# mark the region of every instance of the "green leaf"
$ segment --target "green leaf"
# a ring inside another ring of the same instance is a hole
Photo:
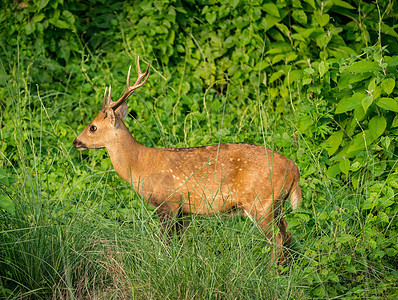
[[[266,3],[265,5],[264,3],[262,7],[265,12],[278,18],[280,17],[279,11],[277,6],[273,3]]]
[[[289,85],[298,80],[301,78],[303,73],[302,70],[293,70],[289,72],[287,76],[288,82]]]
[[[387,56],[386,55],[385,60],[389,67],[393,67],[398,65],[398,56]]]
[[[64,21],[59,19],[52,18],[48,21],[56,27],[63,29],[71,29],[69,24]]]
[[[341,171],[346,175],[348,175],[350,167],[350,162],[347,158],[343,157],[344,158],[340,160],[339,165]]]
[[[376,78],[374,77],[375,78],[371,79],[368,85],[368,91],[371,93],[373,93],[374,89],[375,91],[376,85]]]
[[[267,30],[271,28],[280,21],[280,17],[276,17],[271,14],[266,14],[265,20],[266,22],[265,21],[266,27],[263,29]]]
[[[207,13],[205,17],[208,23],[213,24],[215,21],[217,17],[216,13],[213,11],[208,13]]]
[[[25,27],[25,31],[26,35],[28,35],[32,34],[35,30],[35,23],[31,22],[28,22]]]
[[[345,265],[345,268],[348,272],[356,274],[357,273],[357,269],[356,269],[355,265]]]
[[[341,171],[339,165],[336,164],[328,168],[328,170],[326,172],[327,175],[332,178],[336,177],[337,175],[341,173]]]
[[[348,98],[343,98],[337,105],[335,113],[338,114],[353,110],[354,109],[362,104],[362,99],[367,95],[363,93],[355,93],[352,97]]]
[[[323,60],[322,63],[321,61],[318,67],[320,76],[322,78],[326,72],[327,72],[329,67],[327,62],[326,64]]]
[[[388,98],[382,97],[384,98],[380,98],[376,103],[376,105],[386,110],[395,111],[393,112],[398,112],[398,101],[394,99],[390,98]]]
[[[315,4],[315,0],[302,0],[305,2],[309,4],[314,10],[316,8]]]
[[[14,215],[15,213],[15,206],[14,202],[5,195],[0,194],[0,209],[2,209],[9,213]]]
[[[387,248],[386,250],[386,254],[391,257],[394,257],[398,255],[398,250],[397,250],[393,248]]]
[[[45,14],[43,13],[39,13],[41,14],[37,14],[33,16],[32,21],[33,23],[37,23],[41,21],[45,18]]]
[[[271,83],[280,78],[283,74],[283,72],[281,71],[277,72],[276,72],[272,74],[269,80],[269,83]]]
[[[392,128],[398,127],[398,115],[396,115],[393,120],[392,124]]]
[[[377,221],[381,223],[387,223],[389,222],[389,218],[387,214],[386,213],[381,211],[381,213],[380,211],[377,217]]]
[[[365,118],[366,114],[364,108],[362,106],[358,106],[358,107],[354,109],[354,119],[355,117],[358,121],[362,121]]]
[[[359,73],[372,72],[381,70],[381,68],[377,62],[365,61],[360,61],[353,63],[353,64],[344,70],[344,72],[350,72]]]
[[[381,86],[384,92],[388,94],[387,95],[391,94],[395,86],[395,80],[391,78],[386,78],[381,82]]]
[[[348,157],[352,157],[356,155],[358,151],[364,150],[364,149],[370,145],[373,140],[373,139],[369,130],[365,130],[365,131],[359,133],[355,135],[351,144],[347,150],[346,155]]]
[[[355,7],[354,7],[350,4],[344,1],[340,0],[334,0],[332,1],[334,5],[349,9],[355,9]]]
[[[307,17],[306,13],[302,10],[295,9],[297,10],[293,10],[292,17],[299,23],[303,25],[306,25],[307,23]]]
[[[47,5],[49,2],[49,0],[38,0],[36,3],[37,8],[40,10],[47,6]]]
[[[9,177],[5,170],[0,167],[0,184],[2,184],[6,186],[9,186],[10,182]]]
[[[382,21],[381,28],[381,32],[385,34],[387,34],[396,38],[398,38],[398,34],[395,32],[394,28],[393,28],[389,26],[383,22]]]
[[[361,74],[357,73],[358,74],[346,73],[342,73],[338,83],[339,90],[342,90],[348,87],[352,88],[350,86],[350,85],[357,82],[360,82],[370,77],[371,75],[371,73],[365,73]]]
[[[382,116],[376,116],[372,118],[369,123],[369,130],[371,135],[373,139],[376,139],[383,134],[383,133],[386,128],[387,123],[384,117]]]
[[[71,12],[67,10],[63,10],[62,12],[62,16],[65,21],[71,25],[70,28],[74,28],[75,21],[75,17],[74,16]]]
[[[371,196],[367,198],[364,203],[362,207],[362,210],[373,209],[378,203],[378,198],[376,198]]]
[[[366,114],[366,112],[368,108],[372,103],[373,101],[373,97],[370,95],[368,95],[363,98],[361,103],[364,111]]]
[[[314,13],[314,17],[318,24],[322,27],[323,27],[329,23],[330,17],[328,14],[322,14],[319,11]]]
[[[354,239],[354,238],[355,237],[350,234],[343,234],[345,233],[341,234],[336,240],[338,240],[336,241],[342,244],[350,241]]]
[[[68,60],[70,56],[70,49],[69,45],[66,41],[62,40],[60,40],[58,45],[59,49],[59,57],[64,59],[65,61],[69,61]]]
[[[327,150],[329,157],[335,153],[339,147],[342,141],[343,137],[344,134],[342,130],[338,131],[337,131],[330,136],[323,144],[323,148]]]

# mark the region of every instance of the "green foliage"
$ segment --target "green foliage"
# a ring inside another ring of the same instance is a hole
[[[6,298],[36,297],[91,298],[162,298],[277,298],[396,297],[398,277],[396,269],[398,253],[397,243],[398,135],[398,94],[397,79],[398,51],[396,26],[398,8],[394,1],[369,2],[352,0],[218,1],[84,1],[39,0],[35,1],[3,1],[0,5],[0,227],[0,294]],[[301,171],[304,200],[301,208],[286,215],[294,239],[291,262],[278,277],[266,272],[265,265],[270,247],[247,218],[213,219],[194,217],[183,247],[176,239],[163,244],[156,218],[140,197],[116,175],[105,150],[92,150],[81,153],[72,148],[72,140],[91,120],[100,108],[100,100],[106,85],[112,84],[114,97],[123,91],[128,66],[134,64],[139,54],[143,64],[150,62],[150,80],[129,101],[128,126],[138,141],[152,147],[184,147],[230,142],[247,142],[267,145],[295,161]]]

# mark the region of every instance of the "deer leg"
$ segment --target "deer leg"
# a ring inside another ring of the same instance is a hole
[[[292,234],[286,231],[287,227],[287,223],[285,219],[282,216],[278,224],[278,225],[281,231],[283,231],[285,233],[283,246],[288,249],[290,248],[290,246],[292,238]]]
[[[159,220],[162,225],[162,234],[166,236],[170,236],[173,234],[174,230],[179,237],[183,236],[187,230],[190,222],[187,216],[182,213],[181,209],[175,209],[171,208],[165,204],[161,205],[163,206],[158,207],[157,212]]]
[[[280,259],[280,263],[284,263],[290,252],[291,251],[289,251],[292,238],[292,234],[286,231],[287,227],[287,223],[285,219],[283,217],[279,216],[280,219],[279,219],[278,223],[279,231],[281,234],[283,243],[282,244],[281,254]]]
[[[275,246],[271,254],[270,265],[283,262],[284,258],[283,251],[284,242],[289,243],[286,231],[286,226],[287,224],[285,220],[279,220],[275,223],[275,217],[276,211],[272,212],[272,205],[268,205],[268,207],[259,202],[251,205],[255,207],[244,207],[244,211],[249,218],[258,225],[261,233],[264,234],[271,244]],[[275,225],[280,229],[279,232],[275,232]]]
[[[176,222],[176,231],[179,236],[180,237],[184,236],[188,229],[190,222],[190,221],[188,218],[188,216],[186,216],[181,213],[179,216],[177,221]]]
[[[162,227],[161,230],[162,234],[164,237],[168,237],[172,235],[172,233],[176,227],[176,221],[175,214],[168,206],[164,205],[158,207],[156,211],[160,222]]]

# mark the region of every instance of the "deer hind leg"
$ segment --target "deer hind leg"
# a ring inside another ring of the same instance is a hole
[[[286,231],[287,227],[287,223],[285,219],[281,216],[277,216],[279,217],[278,225],[279,231],[282,235],[283,241],[280,259],[280,263],[282,263],[282,265],[289,254],[291,252],[289,251],[292,238],[292,234]]]
[[[255,202],[257,203],[252,204],[252,207],[243,207],[245,214],[254,222],[258,225],[260,232],[266,236],[266,237],[274,247],[271,254],[270,265],[277,263],[283,263],[285,258],[284,247],[290,246],[291,237],[290,233],[286,232],[287,223],[285,219],[280,217],[280,208],[272,209],[272,203],[265,205],[259,201]],[[275,227],[276,224],[277,230]]]

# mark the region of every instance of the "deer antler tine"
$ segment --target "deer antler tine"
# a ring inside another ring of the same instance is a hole
[[[127,89],[129,89],[130,85],[130,76],[131,66],[130,64],[127,77],[127,81],[126,86],[127,84]]]
[[[141,74],[140,63],[139,56],[137,56],[137,61],[138,73]]]
[[[106,86],[103,98],[102,110],[104,110],[106,105],[106,100],[107,88]]]
[[[112,104],[111,95],[111,85],[109,86],[108,97],[108,105],[111,105]]]

